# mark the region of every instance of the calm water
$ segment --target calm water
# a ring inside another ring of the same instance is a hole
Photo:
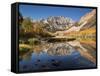
[[[54,70],[59,69],[68,69],[83,68],[88,68],[92,67],[90,68],[96,67],[96,64],[81,56],[79,52],[75,51],[76,50],[70,49],[74,51],[71,51],[71,53],[65,54],[67,52],[63,52],[60,56],[59,52],[55,53],[53,51],[52,55],[51,53],[47,53],[46,51],[43,51],[39,53],[31,52],[27,53],[21,60],[20,58],[19,66],[19,70],[22,71],[34,71],[41,70],[39,71],[43,70],[47,70],[54,69]],[[61,45],[60,43],[60,45],[59,48]],[[50,47],[49,50],[51,49]]]

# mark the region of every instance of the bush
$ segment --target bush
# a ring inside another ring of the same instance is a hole
[[[19,50],[21,51],[25,51],[23,52],[28,51],[29,51],[29,49],[24,47],[20,47]]]
[[[29,44],[31,45],[35,45],[40,44],[40,41],[36,38],[30,38],[32,39],[28,39]]]

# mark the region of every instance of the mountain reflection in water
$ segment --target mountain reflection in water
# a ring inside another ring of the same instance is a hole
[[[89,68],[96,67],[96,64],[85,58],[86,57],[81,56],[80,52],[76,50],[66,42],[61,43],[63,42],[47,43],[43,42],[42,44],[35,46],[34,47],[33,51],[29,51],[24,54],[20,56],[19,66],[19,70],[22,71],[34,71],[41,70],[39,71],[45,70],[49,70],[53,69],[51,70],[55,69],[53,70],[60,69],[68,69],[83,68]]]

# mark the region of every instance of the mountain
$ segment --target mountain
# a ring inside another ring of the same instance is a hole
[[[40,20],[40,22],[44,23],[46,29],[51,32],[61,31],[65,30],[70,27],[74,24],[74,21],[70,18],[69,18],[62,16],[51,16],[46,19],[44,19]]]
[[[46,19],[41,19],[40,22],[41,22],[45,25],[44,28],[49,31],[52,32],[56,32],[60,31],[65,32],[70,32],[83,30],[91,28],[95,28],[96,26],[95,27],[96,23],[96,10],[92,10],[91,12],[87,13],[83,16],[82,16],[78,22],[73,21],[71,18],[69,18],[62,16],[51,16]]]
[[[79,21],[78,22],[74,22],[73,26],[69,27],[67,30],[63,31],[64,33],[75,32],[76,32],[88,29],[92,28],[95,29],[96,25],[96,10],[92,10],[92,11],[88,13],[81,17]],[[57,30],[57,32],[58,32],[58,31]]]
[[[80,25],[84,24],[84,25],[80,30],[88,29],[91,28],[95,28],[96,24],[96,10],[92,10],[92,11],[81,17],[80,21],[79,22]]]

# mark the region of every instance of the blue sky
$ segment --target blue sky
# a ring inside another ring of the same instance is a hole
[[[58,7],[44,6],[29,5],[20,5],[19,8],[19,10],[22,15],[22,16],[27,17],[31,17],[33,19],[38,20],[42,18],[44,18],[44,19],[50,16],[60,16],[69,17],[76,21],[78,21],[79,20],[81,16],[85,15],[86,13],[91,11],[93,9],[87,8],[79,8],[65,7]]]

